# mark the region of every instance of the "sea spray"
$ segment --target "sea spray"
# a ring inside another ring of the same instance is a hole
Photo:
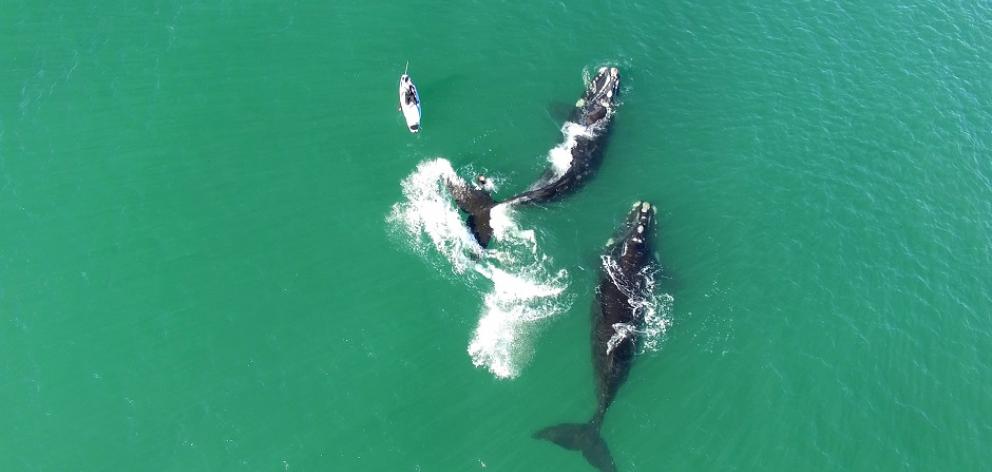
[[[492,374],[500,378],[511,378],[519,375],[519,368],[528,361],[532,350],[531,341],[540,320],[551,317],[567,309],[569,302],[562,295],[567,286],[567,272],[562,269],[551,277],[539,270],[523,270],[513,273],[493,267],[479,267],[479,272],[493,283],[492,289],[484,296],[483,312],[468,348],[468,352],[476,366],[487,368]]]
[[[553,148],[548,153],[548,160],[551,165],[552,174],[549,180],[554,180],[559,178],[565,174],[571,166],[573,158],[572,151],[576,145],[578,137],[592,138],[597,131],[588,127],[572,122],[567,122],[562,126],[561,131],[565,138],[564,141]]]
[[[420,163],[413,173],[402,181],[404,200],[394,205],[387,219],[391,227],[399,228],[398,238],[435,267],[447,266],[459,279],[478,289],[482,295],[482,307],[479,322],[469,344],[468,352],[475,366],[483,367],[499,378],[514,378],[530,357],[533,338],[541,321],[566,311],[570,305],[570,299],[564,294],[570,279],[565,269],[553,270],[553,260],[539,250],[535,230],[521,228],[515,219],[513,209],[506,205],[497,205],[491,212],[494,242],[492,249],[484,250],[471,236],[447,189],[446,182],[460,179],[448,160],[439,158]],[[442,256],[444,260],[438,263],[434,254]],[[465,276],[470,274],[480,275],[482,279]]]
[[[450,267],[456,274],[461,274],[474,265],[483,251],[466,227],[461,216],[447,192],[445,185],[446,180],[458,178],[449,161],[442,159],[435,159],[420,163],[414,172],[401,182],[404,200],[394,205],[387,219],[391,227],[397,227],[403,230],[413,250],[420,255],[426,257],[431,247],[450,263]]]

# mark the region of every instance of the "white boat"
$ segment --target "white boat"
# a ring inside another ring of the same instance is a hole
[[[416,88],[409,76],[405,73],[400,77],[399,92],[400,106],[410,132],[415,133],[419,132],[420,128],[421,112],[420,99]]]

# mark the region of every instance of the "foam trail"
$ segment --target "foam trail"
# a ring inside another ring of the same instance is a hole
[[[578,137],[592,138],[597,130],[569,121],[562,126],[561,131],[566,139],[563,142],[550,150],[548,154],[548,161],[550,162],[552,171],[552,180],[559,178],[570,168],[573,161],[572,150],[575,146]]]
[[[485,368],[498,378],[511,378],[517,376],[531,354],[531,343],[540,321],[566,311],[571,301],[563,295],[568,285],[568,274],[566,270],[551,271],[552,261],[539,250],[534,230],[520,228],[513,210],[509,205],[497,205],[491,212],[491,225],[493,229],[493,248],[485,250],[479,246],[466,227],[445,186],[445,181],[460,179],[448,161],[440,158],[421,163],[412,174],[402,181],[404,200],[394,205],[387,219],[391,227],[399,228],[403,233],[399,239],[428,261],[432,260],[430,254],[436,252],[445,258],[454,274],[477,274],[482,278],[458,277],[471,286],[481,285],[480,292],[484,293],[482,313],[467,350],[474,365]]]
[[[538,321],[561,313],[569,306],[559,298],[567,286],[567,272],[562,270],[549,279],[542,273],[532,274],[525,270],[520,273],[512,273],[493,267],[479,268],[480,273],[493,282],[493,289],[485,295],[483,312],[468,348],[468,352],[477,367],[485,367],[498,378],[513,378],[519,374],[519,367],[527,363],[531,352],[531,340]]]

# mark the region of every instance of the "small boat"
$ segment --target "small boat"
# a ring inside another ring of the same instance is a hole
[[[419,132],[420,128],[421,112],[420,99],[416,88],[409,76],[405,73],[400,77],[399,90],[400,106],[410,132],[415,133]]]

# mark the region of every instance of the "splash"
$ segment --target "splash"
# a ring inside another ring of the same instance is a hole
[[[592,128],[569,121],[562,126],[561,131],[566,138],[563,142],[550,150],[548,154],[548,161],[550,162],[552,171],[552,179],[557,179],[566,173],[571,166],[573,158],[572,151],[577,143],[577,138],[581,137],[590,138],[594,137],[596,130]]]
[[[455,273],[461,274],[474,265],[476,260],[483,251],[463,222],[462,218],[445,188],[445,182],[451,179],[459,179],[449,161],[442,159],[436,159],[420,163],[412,174],[402,181],[403,201],[394,205],[387,219],[389,226],[401,228],[409,238],[413,251],[425,257],[432,249],[446,258]]]
[[[611,120],[620,104],[618,103],[608,108],[606,119],[602,120],[591,126],[586,126],[570,121],[566,121],[561,129],[564,138],[563,142],[551,149],[548,154],[548,160],[551,165],[551,180],[557,179],[564,175],[572,165],[573,158],[572,151],[576,145],[579,137],[591,139],[600,133]],[[593,78],[589,70],[583,70],[583,81],[587,90]],[[584,98],[580,98],[576,104],[577,108],[585,105]]]
[[[533,339],[542,321],[566,311],[571,301],[563,295],[568,285],[567,270],[552,270],[553,261],[539,250],[535,230],[520,228],[511,206],[498,205],[492,209],[490,223],[493,229],[492,249],[482,249],[467,228],[445,185],[447,181],[461,180],[447,160],[439,158],[421,163],[412,174],[402,181],[404,200],[394,205],[387,219],[391,228],[397,228],[399,240],[438,269],[449,268],[459,280],[479,289],[482,294],[482,306],[478,324],[467,349],[474,365],[487,369],[498,378],[515,378],[530,358]]]
[[[538,268],[536,272],[530,268],[513,273],[493,267],[480,268],[479,272],[493,282],[493,288],[484,297],[483,311],[468,349],[474,365],[487,368],[497,378],[512,378],[518,376],[520,367],[526,364],[532,353],[532,340],[539,321],[560,313],[566,309],[568,304],[561,296],[567,286],[567,273],[564,269],[549,277]]]

